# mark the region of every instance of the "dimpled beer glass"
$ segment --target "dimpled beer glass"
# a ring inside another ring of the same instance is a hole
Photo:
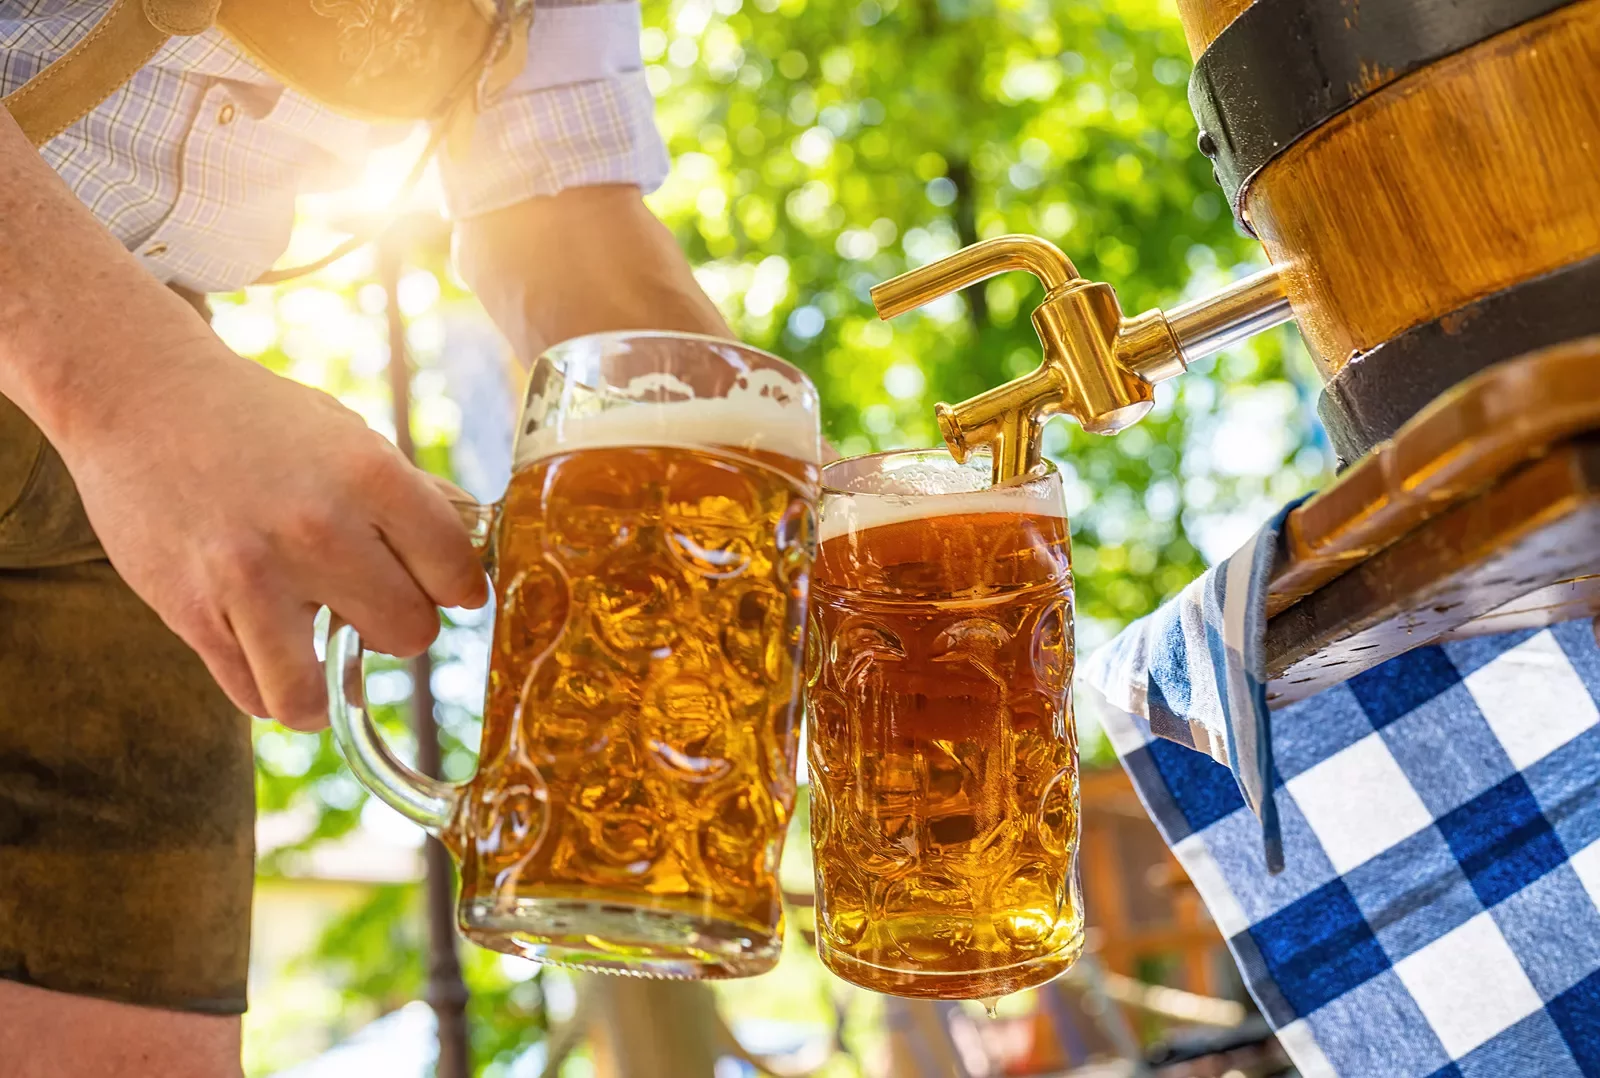
[[[1069,694],[1073,663],[1070,543],[1059,474],[1047,463],[1022,483],[994,488],[987,455],[959,464],[942,450],[888,453],[838,462],[825,468],[807,645],[808,743],[820,955],[830,970],[856,985],[896,995],[949,999],[994,997],[1043,983],[1068,968],[1082,950],[1083,925],[1076,869],[1078,794],[1076,739]]]
[[[531,375],[509,489],[499,506],[479,508],[497,603],[478,770],[462,787],[427,779],[398,763],[378,738],[362,708],[359,642],[347,626],[332,634],[328,659],[333,725],[354,772],[379,796],[444,840],[461,861],[460,927],[483,946],[551,963],[660,977],[709,978],[753,975],[775,964],[782,940],[781,903],[775,872],[795,796],[800,648],[814,535],[819,439],[816,392],[803,375],[779,359],[730,342],[674,334],[620,334],[567,341],[539,359]]]

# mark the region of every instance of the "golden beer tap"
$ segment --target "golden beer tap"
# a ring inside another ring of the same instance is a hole
[[[1057,413],[1074,417],[1086,431],[1113,435],[1142,418],[1152,406],[1154,384],[1185,372],[1189,363],[1292,318],[1276,266],[1250,276],[1211,296],[1175,307],[1170,313],[1155,308],[1126,319],[1112,286],[1083,279],[1067,256],[1050,241],[1027,235],[1009,235],[983,241],[873,287],[870,297],[885,321],[953,292],[1009,270],[1028,270],[1046,287],[1046,296],[1031,316],[1044,353],[1036,370],[956,405],[936,404],[936,413],[943,437],[956,461],[964,461],[975,447],[990,446],[995,484],[1028,474],[1040,462],[1042,423]]]

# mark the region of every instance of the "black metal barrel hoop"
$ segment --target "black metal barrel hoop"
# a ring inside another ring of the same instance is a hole
[[[1189,84],[1189,101],[1199,126],[1199,148],[1210,160],[1241,226],[1250,231],[1244,201],[1249,183],[1260,169],[1297,140],[1363,98],[1415,70],[1576,0],[1358,0],[1257,0],[1219,33],[1197,60]]]

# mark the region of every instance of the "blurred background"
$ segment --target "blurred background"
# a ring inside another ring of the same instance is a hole
[[[1057,242],[1089,278],[1112,282],[1129,312],[1176,302],[1259,267],[1259,248],[1237,231],[1202,156],[1185,94],[1190,63],[1172,0],[645,0],[644,57],[675,166],[668,184],[648,200],[680,237],[706,289],[744,339],[800,364],[822,390],[826,434],[843,454],[938,443],[933,402],[960,399],[1033,368],[1039,356],[1028,314],[1040,296],[1031,278],[1013,273],[888,325],[876,320],[867,296],[870,285],[989,235],[1028,231]],[[717,1038],[716,1078],[761,1074],[904,1078],[1063,1074],[1260,1075],[1291,1073],[1258,1021],[1223,945],[1096,730],[1085,728],[1083,873],[1091,931],[1089,957],[1056,985],[1007,999],[993,1021],[963,1006],[912,1005],[852,989],[827,975],[811,951],[807,817],[797,812],[782,872],[793,902],[786,957],[771,975],[681,995]],[[250,1076],[420,1078],[434,1073],[438,1039],[427,997],[429,968],[420,833],[362,792],[326,735],[296,735],[263,721],[256,726],[260,854],[245,1051]],[[287,264],[319,255],[347,229],[397,208],[405,214],[386,239],[305,280],[214,298],[217,331],[240,353],[333,394],[393,436],[396,384],[405,387],[418,460],[487,501],[505,485],[521,370],[449,265],[449,232],[431,176],[398,206],[401,183],[426,135],[381,152],[341,191],[305,199]],[[1332,462],[1313,414],[1318,382],[1292,328],[1264,335],[1158,388],[1155,412],[1119,438],[1089,436],[1063,420],[1049,427],[1047,451],[1066,477],[1076,564],[1078,649],[1085,653],[1231,552],[1281,503],[1322,483]],[[596,995],[572,977],[461,945],[471,1073],[488,1078],[611,1076],[600,1032],[636,1020],[624,995]],[[370,695],[393,743],[407,751],[414,708],[430,708],[440,727],[446,777],[471,774],[486,667],[488,614],[452,613],[426,665],[369,661]]]

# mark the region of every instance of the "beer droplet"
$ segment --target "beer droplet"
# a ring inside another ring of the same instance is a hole
[[[993,1019],[998,1018],[998,1003],[1002,997],[998,996],[988,996],[980,999],[988,1018]]]

